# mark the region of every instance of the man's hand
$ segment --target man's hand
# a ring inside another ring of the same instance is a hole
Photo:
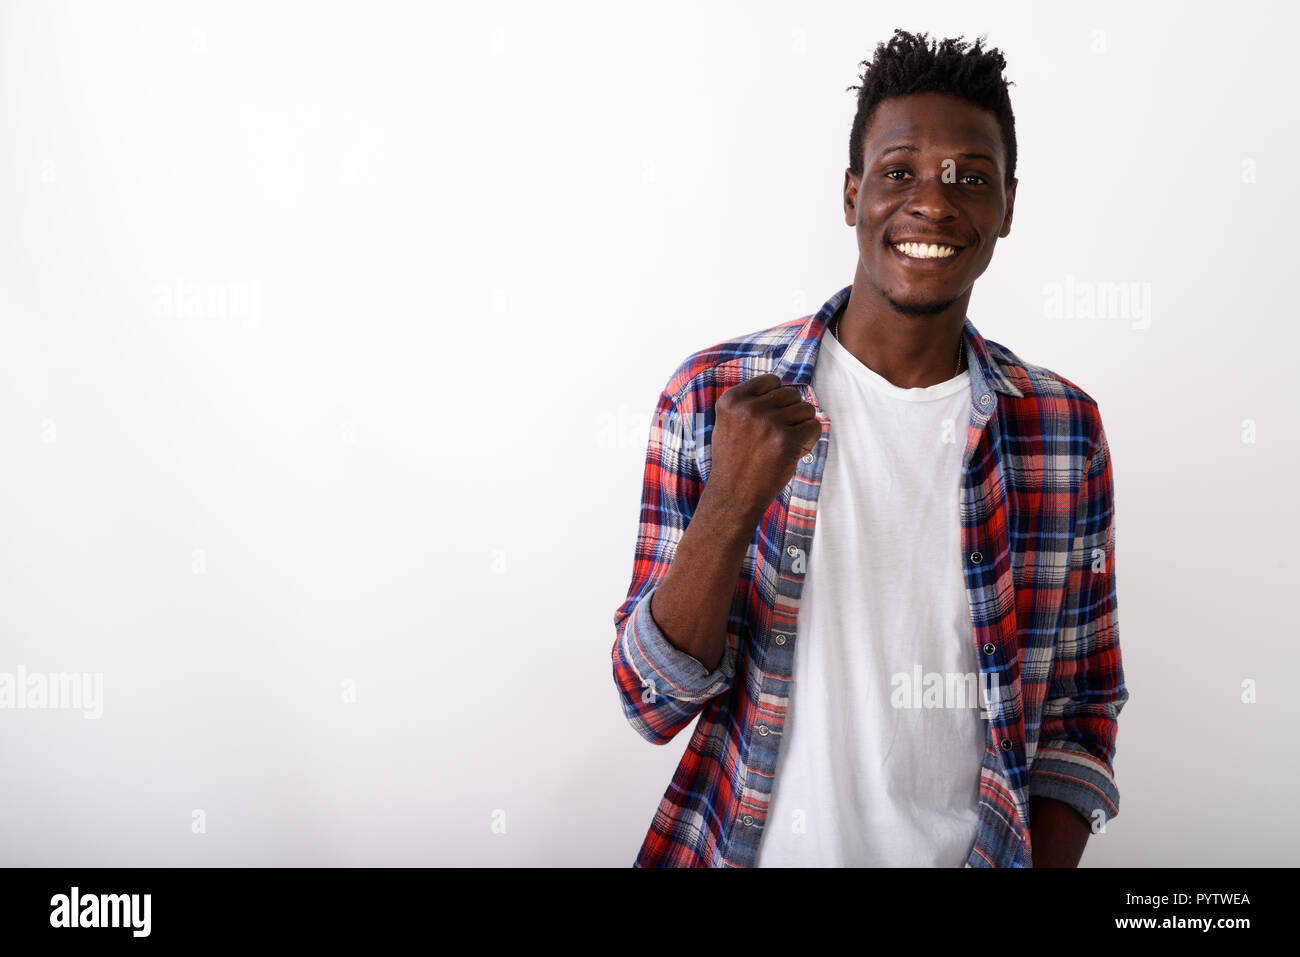
[[[708,498],[715,508],[724,501],[729,509],[745,516],[750,532],[795,473],[801,456],[815,448],[823,432],[814,407],[802,399],[796,386],[782,384],[778,375],[765,372],[724,391],[717,399],[711,450],[712,470],[701,499]]]

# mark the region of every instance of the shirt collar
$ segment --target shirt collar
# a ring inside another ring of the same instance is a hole
[[[850,284],[829,298],[817,313],[809,317],[798,330],[793,340],[785,347],[772,370],[785,384],[810,385],[821,339],[833,317],[848,300],[852,289]],[[987,343],[967,316],[964,321],[963,333],[967,355],[967,367],[970,371],[972,396],[987,395],[991,390],[1021,399],[1024,394],[1012,381],[1004,367],[991,352]]]

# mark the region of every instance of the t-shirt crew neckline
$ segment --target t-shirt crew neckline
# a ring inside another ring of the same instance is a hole
[[[928,387],[901,388],[897,386],[865,365],[846,349],[828,329],[823,336],[821,344],[828,360],[845,369],[859,381],[876,391],[896,400],[914,402],[924,402],[942,399],[969,388],[970,379],[969,370],[965,369],[959,374],[947,380]]]

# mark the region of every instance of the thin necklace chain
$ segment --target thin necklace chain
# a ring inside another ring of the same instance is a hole
[[[960,374],[962,365],[962,357],[963,353],[961,337],[959,340],[957,354],[957,367],[954,376]],[[842,343],[838,336],[838,327],[842,313],[836,315],[831,326],[831,332],[834,338]]]

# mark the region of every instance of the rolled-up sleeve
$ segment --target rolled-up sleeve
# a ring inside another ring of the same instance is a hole
[[[711,671],[697,659],[672,645],[654,620],[651,609],[652,588],[638,604],[629,626],[622,631],[622,649],[625,659],[644,681],[648,678],[673,696],[686,700],[708,698],[718,693],[733,675],[733,664],[729,655],[724,654],[717,668]]]
[[[1097,431],[1081,485],[1060,627],[1056,638],[1047,697],[1044,704],[1038,745],[1029,774],[1029,796],[1055,799],[1072,807],[1095,827],[1119,814],[1119,797],[1113,771],[1118,715],[1129,697],[1122,666],[1118,627],[1115,567],[1115,517],[1112,468],[1106,436],[1098,418]]]
[[[698,714],[706,701],[730,688],[738,639],[732,631],[728,635],[728,645],[717,668],[711,671],[703,663],[672,645],[652,617],[651,598],[671,566],[679,542],[699,502],[702,484],[695,453],[696,439],[667,389],[660,395],[650,429],[642,488],[639,529],[628,595],[613,615],[616,635],[611,654],[613,675],[626,719],[643,738],[655,744],[667,743]]]

